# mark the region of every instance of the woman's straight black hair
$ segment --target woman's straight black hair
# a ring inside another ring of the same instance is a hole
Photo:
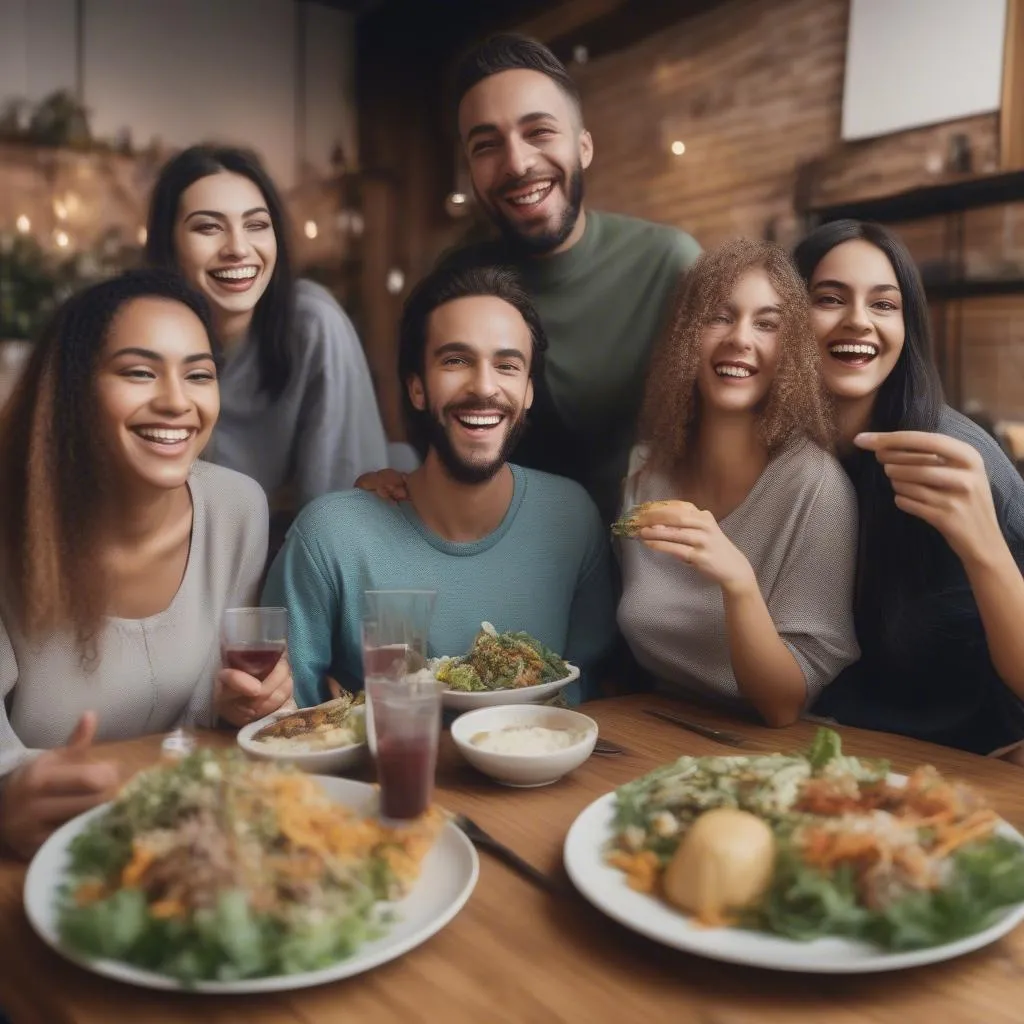
[[[873,636],[895,636],[906,624],[905,615],[929,593],[931,570],[946,557],[946,544],[931,526],[897,508],[891,483],[872,452],[859,451],[842,459],[858,493],[859,535],[856,610],[858,635],[863,642]],[[813,230],[796,248],[793,258],[809,286],[818,265],[833,248],[850,241],[863,240],[883,251],[893,269],[901,294],[905,334],[904,345],[894,368],[877,393],[868,428],[874,432],[905,430],[935,432],[944,406],[943,388],[934,359],[927,297],[917,266],[902,240],[882,225],[846,219],[826,223]]]
[[[272,180],[256,155],[249,150],[227,146],[195,145],[174,156],[161,170],[150,201],[145,257],[150,265],[177,269],[178,261],[174,243],[174,229],[182,193],[199,179],[226,171],[247,178],[262,192],[278,244],[276,263],[268,286],[255,307],[251,329],[256,344],[260,388],[273,398],[280,397],[290,378],[293,364],[292,343],[295,286],[288,220],[282,200]]]

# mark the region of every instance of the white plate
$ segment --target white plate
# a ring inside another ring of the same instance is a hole
[[[716,960],[783,971],[814,973],[863,973],[903,969],[946,960],[977,950],[1004,936],[1024,920],[1024,903],[1006,910],[990,928],[952,943],[908,952],[887,953],[871,945],[840,938],[825,938],[804,942],[747,930],[701,926],[657,898],[630,889],[622,872],[604,861],[605,846],[611,840],[615,793],[597,799],[581,812],[570,829],[564,845],[564,863],[571,880],[584,897],[602,912],[629,928],[665,945]],[[1003,822],[996,831],[1024,844],[1024,836]]]
[[[551,698],[559,691],[579,678],[581,672],[577,666],[569,665],[569,674],[562,679],[527,687],[473,692],[450,690],[445,690],[442,695],[443,707],[464,712],[484,707],[519,704],[532,704],[542,702]]]
[[[295,713],[295,709],[273,713],[240,729],[237,735],[237,742],[240,748],[256,759],[293,764],[304,771],[315,774],[337,773],[354,767],[364,760],[368,749],[366,741],[345,746],[312,751],[292,751],[287,753],[269,749],[251,738],[263,727],[279,719]],[[365,707],[355,707],[352,714],[365,716]]]
[[[185,987],[176,979],[108,959],[91,960],[60,945],[56,923],[56,894],[66,872],[68,845],[92,817],[104,811],[106,804],[72,820],[52,835],[34,857],[26,875],[24,901],[28,920],[44,942],[65,957],[98,974],[140,986],[157,989],[185,989],[202,992],[243,994],[292,990],[318,985],[358,974],[397,958],[422,943],[448,924],[466,903],[476,884],[479,868],[477,853],[465,835],[452,824],[446,824],[423,864],[421,876],[410,894],[399,902],[380,904],[397,915],[386,936],[365,944],[352,956],[328,967],[308,972],[227,982],[201,981]],[[360,808],[370,808],[376,800],[375,787],[351,780],[318,776],[318,781],[337,803]]]

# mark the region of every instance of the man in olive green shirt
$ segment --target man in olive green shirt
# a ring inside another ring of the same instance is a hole
[[[574,478],[588,490],[607,522],[616,515],[652,347],[666,323],[671,301],[682,275],[701,251],[695,239],[673,227],[583,208],[583,173],[594,156],[590,133],[583,127],[579,94],[566,69],[546,47],[519,35],[494,35],[465,57],[457,72],[458,125],[478,202],[502,238],[471,246],[445,258],[454,262],[513,264],[520,273],[542,318],[550,343],[543,385],[537,389],[530,427],[514,454],[514,462]]]

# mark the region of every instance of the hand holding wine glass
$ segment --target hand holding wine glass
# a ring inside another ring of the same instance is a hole
[[[287,638],[287,610],[283,608],[244,608],[226,610],[223,625],[223,658],[225,666],[218,674],[214,707],[219,717],[234,725],[240,726],[264,717],[281,707],[292,696],[293,680],[286,652]]]

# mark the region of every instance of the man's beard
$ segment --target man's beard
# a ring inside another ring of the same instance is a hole
[[[510,247],[527,256],[537,256],[544,255],[561,246],[569,237],[577,223],[583,202],[584,187],[582,166],[578,161],[567,182],[565,208],[556,226],[539,234],[523,231],[519,225],[506,218],[498,201],[490,207],[489,211],[494,222]],[[505,186],[508,191],[521,188],[532,180],[527,177]],[[560,187],[555,183],[552,188]]]
[[[428,445],[435,452],[451,478],[460,483],[473,485],[485,483],[494,477],[506,463],[517,444],[526,426],[526,408],[521,409],[517,418],[510,420],[515,411],[510,407],[493,403],[485,405],[462,402],[450,405],[437,413],[430,407],[427,395],[427,410],[425,414],[428,426]],[[445,425],[446,419],[460,411],[487,412],[497,412],[507,417],[506,435],[495,458],[487,463],[469,463],[462,460],[452,443]]]

